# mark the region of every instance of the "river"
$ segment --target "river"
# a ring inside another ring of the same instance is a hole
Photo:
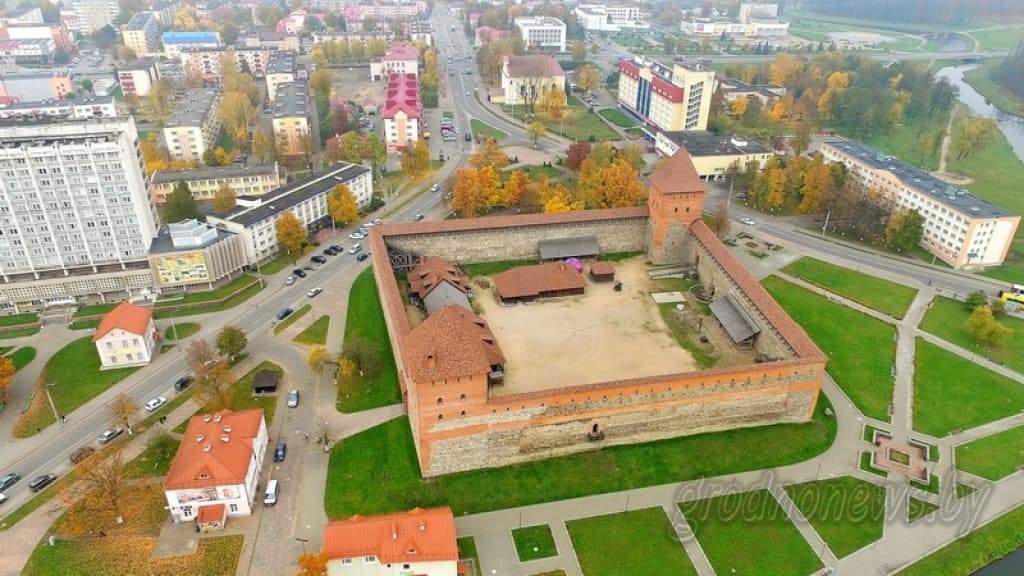
[[[967,65],[949,66],[940,69],[936,74],[936,77],[945,78],[958,87],[960,92],[959,99],[974,113],[980,116],[995,119],[1001,131],[1006,137],[1017,157],[1024,161],[1024,118],[1006,113],[991,104],[963,79],[963,74],[977,67],[976,63]]]

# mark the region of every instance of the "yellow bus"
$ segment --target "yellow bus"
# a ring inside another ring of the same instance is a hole
[[[1009,291],[1000,291],[1000,299],[1004,302],[1013,302],[1024,306],[1024,285],[1013,284]]]

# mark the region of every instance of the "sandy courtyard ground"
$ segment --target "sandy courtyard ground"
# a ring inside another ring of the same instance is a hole
[[[585,296],[561,298],[511,306],[501,306],[491,290],[474,286],[475,297],[507,360],[504,384],[492,387],[491,393],[497,396],[646,376],[686,372],[696,369],[690,354],[676,343],[648,293],[648,281],[644,258],[638,257],[625,262],[615,263],[616,277],[624,283],[622,292],[615,292],[612,283],[595,283],[588,280]]]

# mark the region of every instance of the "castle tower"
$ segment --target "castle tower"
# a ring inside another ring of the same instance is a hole
[[[685,258],[690,236],[688,226],[702,216],[705,188],[686,150],[681,147],[673,156],[666,159],[650,176],[650,186],[648,205],[650,214],[648,227],[647,254],[650,261],[656,264],[681,263]]]

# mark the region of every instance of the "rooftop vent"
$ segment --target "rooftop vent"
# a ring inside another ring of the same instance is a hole
[[[229,433],[232,431],[232,427],[230,426],[226,426],[223,428],[223,432],[228,433]]]
[[[198,443],[200,443],[206,438],[202,435],[198,435],[195,440]]]
[[[210,415],[207,415],[203,417],[204,422],[210,422],[212,418]]]
[[[221,435],[220,438],[221,441],[225,443],[229,442],[230,440],[230,436],[226,435]]]
[[[210,452],[210,451],[212,448],[212,444],[208,444],[204,446],[203,451],[206,452]]]
[[[220,423],[219,422],[221,421],[221,416],[220,414],[216,414],[213,418],[214,422]]]
[[[980,211],[980,207],[978,206],[971,206],[970,209],[973,212],[978,212]]]

